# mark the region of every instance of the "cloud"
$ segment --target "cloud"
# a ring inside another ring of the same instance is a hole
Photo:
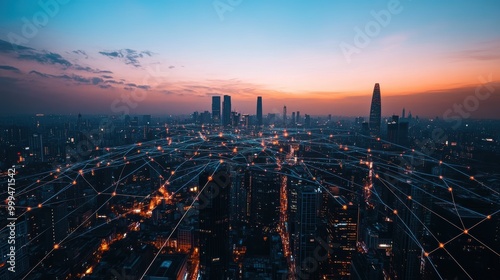
[[[85,51],[81,50],[75,50],[71,52],[82,56],[84,56],[87,60],[88,56],[87,53]]]
[[[0,65],[0,70],[4,70],[16,72],[20,73],[21,71],[17,68],[12,66],[4,65]]]
[[[67,75],[55,75],[44,73],[37,71],[34,70],[29,72],[29,74],[44,78],[50,78],[67,80],[71,80],[75,82],[77,82],[77,84],[98,85],[104,82],[103,78],[97,77],[85,77],[78,75],[72,74],[71,76]]]
[[[106,80],[103,82],[107,83],[116,84],[123,84],[125,83],[121,81],[111,80]]]
[[[150,86],[146,85],[139,85],[136,87],[144,90],[149,90],[152,88]]]
[[[150,57],[154,54],[150,51],[138,51],[130,49],[120,49],[122,50],[107,51],[103,51],[99,52],[100,54],[112,59],[118,59],[122,61],[126,64],[128,65],[132,65],[136,67],[140,67],[141,66],[140,59],[146,57],[146,56]]]
[[[0,40],[0,52],[9,52],[21,50],[22,51],[28,50],[32,50],[34,49],[30,48],[14,44],[10,44],[12,43],[6,41]]]
[[[107,79],[111,79],[114,77],[107,75],[102,75],[102,77]]]
[[[42,64],[56,65],[57,64],[67,67],[73,66],[72,65],[72,63],[65,59],[60,55],[56,53],[49,52],[45,52],[39,53],[31,51],[27,53],[21,54],[17,57],[20,58],[18,59],[35,61]]]
[[[75,64],[73,67],[73,68],[77,70],[82,71],[93,73],[105,73],[112,74],[113,72],[106,70],[102,70],[96,69],[86,66],[85,67],[80,65]]]

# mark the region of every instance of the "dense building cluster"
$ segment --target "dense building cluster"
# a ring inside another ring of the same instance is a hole
[[[17,185],[17,263],[16,279],[453,279],[493,279],[498,273],[500,227],[499,208],[500,175],[497,158],[500,153],[498,121],[464,120],[459,128],[440,118],[424,119],[405,114],[382,118],[380,86],[375,84],[368,123],[361,118],[303,115],[297,111],[288,116],[286,105],[281,116],[274,114],[263,115],[263,98],[258,96],[256,116],[232,112],[230,95],[212,97],[212,110],[187,116],[20,116],[0,120],[0,163],[2,171],[15,165]],[[7,244],[1,243],[0,267],[7,266]],[[0,270],[0,279],[13,279],[6,270]],[[8,234],[6,225],[2,224],[1,236]]]

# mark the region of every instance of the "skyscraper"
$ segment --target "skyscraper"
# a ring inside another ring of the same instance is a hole
[[[227,126],[231,124],[232,123],[231,116],[231,96],[227,95],[224,95],[223,102],[222,120],[222,124],[223,126]]]
[[[285,105],[283,108],[283,122],[285,127],[286,127],[287,117],[287,109]]]
[[[320,247],[318,241],[318,227],[319,217],[318,219],[321,192],[313,186],[304,186],[297,190],[297,213],[295,219],[295,232],[294,236],[295,238],[293,248],[298,275],[302,278],[309,279],[318,279],[318,271],[307,266],[308,260],[314,259],[314,252]]]
[[[220,96],[213,96],[212,99],[212,122],[216,124],[219,124],[221,119],[221,100]]]
[[[387,123],[387,140],[393,144],[398,145],[404,146],[408,146],[408,123],[407,121],[403,119],[398,117],[397,115],[393,115],[391,120]]]
[[[229,195],[231,182],[229,172],[221,168],[212,175],[210,172],[203,172],[199,177],[199,184],[202,189],[199,214],[199,235],[200,257],[200,265],[201,279],[205,280],[215,280],[226,279],[229,259]]]
[[[376,83],[374,87],[371,105],[369,122],[371,134],[374,136],[380,136],[381,118],[381,97],[379,83]]]
[[[263,120],[262,103],[262,97],[260,96],[258,97],[257,98],[257,109],[256,113],[257,117],[257,125],[261,126],[263,124]]]

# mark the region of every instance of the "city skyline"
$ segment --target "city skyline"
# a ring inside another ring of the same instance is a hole
[[[304,1],[295,3],[251,1],[216,1],[204,3],[168,2],[153,3],[132,1],[122,4],[54,0],[45,2],[9,1],[1,2],[0,81],[5,86],[0,89],[5,104],[3,114],[27,113],[72,114],[183,114],[210,109],[209,98],[213,95],[232,95],[234,111],[254,114],[256,96],[262,96],[265,101],[263,113],[280,113],[285,101],[291,111],[313,112],[318,115],[365,116],[370,104],[371,86],[378,82],[384,85],[383,117],[398,113],[404,107],[415,115],[426,117],[461,116],[458,107],[474,107],[465,113],[472,118],[500,118],[494,104],[500,103],[499,86],[498,49],[500,39],[494,1],[475,3],[436,4],[429,1],[378,1],[371,3],[333,3],[321,1],[313,5]],[[480,87],[488,88],[490,96],[476,105],[471,99]],[[136,94],[130,105],[123,99]],[[472,20],[463,21],[465,15]]]
[[[181,280],[312,279],[372,280],[393,279],[496,279],[500,273],[500,100],[500,5],[498,0],[459,1],[401,0],[305,1],[267,0],[106,0],[0,0],[0,180],[4,188],[0,191],[0,280],[99,279]]]

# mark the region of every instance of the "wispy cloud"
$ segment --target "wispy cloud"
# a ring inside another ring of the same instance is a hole
[[[30,48],[14,44],[12,44],[9,42],[2,40],[0,40],[0,52],[14,52],[18,50],[26,51],[27,50],[32,50],[34,49]]]
[[[138,51],[130,49],[120,49],[122,50],[106,51],[101,51],[99,52],[100,54],[112,59],[118,59],[122,61],[126,64],[128,65],[132,65],[136,67],[140,67],[141,66],[140,59],[146,57],[150,57],[154,54],[150,51]]]
[[[112,71],[104,70],[95,69],[91,67],[78,65],[75,64],[74,66],[73,64],[73,68],[80,71],[83,71],[91,73],[109,74],[110,74],[114,73]]]
[[[67,80],[71,80],[75,82],[77,83],[75,84],[97,85],[104,82],[103,78],[97,77],[85,77],[73,74],[71,75],[55,75],[44,73],[37,71],[34,70],[29,72],[29,74],[35,75],[39,77],[46,78],[62,79]]]
[[[54,65],[58,64],[64,66],[64,67],[68,67],[72,66],[72,63],[65,59],[60,55],[56,53],[48,52],[36,52],[33,51],[25,53],[19,54],[18,58],[22,60],[28,60],[35,61],[42,64],[49,64]]]
[[[87,59],[89,57],[87,53],[85,51],[81,50],[73,50],[72,53],[82,56]]]
[[[12,66],[6,65],[0,65],[0,70],[4,70],[18,72],[20,73],[21,71],[17,68]]]

